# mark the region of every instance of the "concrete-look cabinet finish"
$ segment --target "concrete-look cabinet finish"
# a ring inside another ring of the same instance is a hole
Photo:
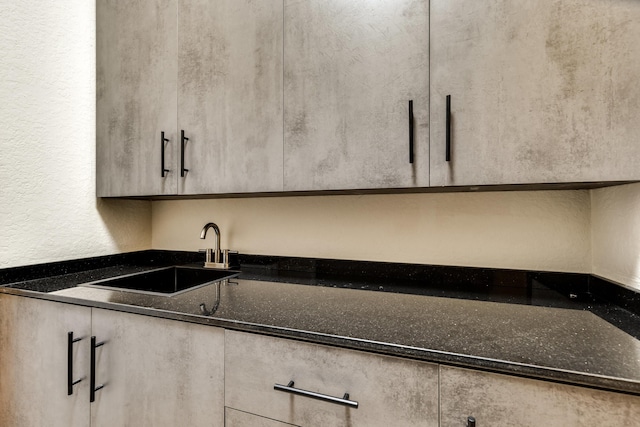
[[[96,90],[97,102],[96,109],[96,192],[99,197],[173,194],[177,192],[178,138],[176,119],[177,61],[177,0],[135,0],[124,2],[117,0],[96,0]],[[162,178],[161,167],[161,143],[165,144],[165,167],[170,171]],[[165,132],[166,143],[161,141],[161,132]]]
[[[113,0],[98,0],[96,5],[97,31],[97,195],[102,197],[229,193],[281,191],[283,175],[283,74],[282,70],[283,0],[185,0],[138,0],[125,3]],[[166,173],[161,167],[163,146]],[[188,139],[182,148],[182,129]],[[167,141],[162,141],[162,131]]]
[[[516,377],[482,372],[473,370],[440,366],[440,409],[441,427],[453,427],[464,426],[468,417],[473,416],[476,420],[477,426],[508,426],[589,427],[613,427],[637,425],[640,418],[640,397]]]
[[[84,307],[0,293],[0,426],[63,426],[67,427],[102,426],[220,426],[224,425],[224,330],[214,327],[94,308]],[[105,384],[96,394],[96,400],[91,404],[89,391],[91,335],[104,344],[96,349],[96,385]],[[68,331],[82,340],[73,344],[73,380],[83,380],[73,387],[73,395],[67,395]]]
[[[427,187],[429,183],[429,9],[427,0],[407,0],[387,2],[352,1],[238,0],[138,0],[126,5],[113,0],[97,0],[98,109],[97,114],[97,196],[186,195],[294,191]],[[414,162],[410,163],[409,101],[413,101]],[[163,145],[166,173],[162,177],[161,154]],[[184,129],[186,139],[183,155],[181,133]]]
[[[92,426],[145,426],[150,427],[167,426],[222,426],[224,422],[224,330],[213,327],[93,308],[92,317],[92,334],[106,343],[97,349],[96,370],[96,382],[105,384],[104,388],[96,392],[96,400],[91,405]]]
[[[456,0],[431,0],[430,53],[431,75],[431,186],[582,182],[630,180],[640,179],[639,159],[640,107],[640,2],[629,0],[547,0],[531,2]],[[446,114],[446,95],[451,95],[451,162],[445,162]]]
[[[225,335],[225,403],[227,407],[279,421],[300,426],[364,426],[368,427],[385,426],[438,426],[438,366],[433,364],[301,342],[226,330]],[[275,384],[288,385],[289,381],[294,381],[294,387],[340,398],[347,392],[350,400],[357,401],[359,405],[357,409],[273,389]]]
[[[282,191],[283,185],[283,100],[282,48],[283,26],[283,0],[190,0],[179,2],[178,63],[178,126],[189,139],[185,151],[185,168],[189,169],[185,177],[179,180],[179,194],[237,193]]]
[[[425,187],[429,185],[429,4],[427,0],[370,1],[366,0],[344,1],[337,0],[317,1],[285,0],[284,77],[285,133],[284,146],[284,188],[288,191]],[[413,164],[409,162],[409,100],[413,100],[415,158]]]
[[[507,1],[437,0],[354,1],[328,0],[133,0],[125,5],[116,0],[97,0],[97,195],[106,197],[386,189],[523,184],[579,183],[640,180],[638,133],[640,110],[640,2],[629,0],[545,0],[522,5]],[[451,95],[451,160],[446,162],[446,95]],[[184,167],[189,171],[182,175],[181,130],[185,131]],[[410,133],[413,137],[414,160],[409,162]],[[162,177],[161,154],[163,145],[166,173]],[[409,101],[413,106],[413,125],[409,123]]]
[[[89,392],[89,346],[91,330],[91,308],[29,298],[0,294],[0,426],[24,426],[81,427],[90,425]],[[83,380],[73,387],[73,395],[68,395],[68,332],[73,332],[73,337],[82,339],[72,346],[72,381]]]

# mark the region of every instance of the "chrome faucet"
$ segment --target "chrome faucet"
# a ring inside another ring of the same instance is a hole
[[[221,251],[220,236],[220,231],[218,226],[214,223],[210,222],[204,226],[201,232],[200,238],[205,240],[208,229],[213,228],[216,236],[215,239],[215,245],[214,249],[208,248],[200,251],[205,251],[205,260],[204,267],[209,268],[214,268],[229,269],[229,250]]]

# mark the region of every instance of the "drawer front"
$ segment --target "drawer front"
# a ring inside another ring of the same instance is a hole
[[[225,330],[225,406],[298,426],[396,426],[438,426],[438,366],[433,364],[271,337]],[[295,388],[341,399],[348,392],[348,400],[358,402],[357,408],[274,389],[275,384],[286,386],[292,381]]]
[[[473,416],[478,426],[493,426],[602,427],[609,426],[613,427],[638,425],[640,418],[640,397],[548,382],[458,368],[442,366],[440,375],[441,411],[441,427],[464,426],[469,416]]]

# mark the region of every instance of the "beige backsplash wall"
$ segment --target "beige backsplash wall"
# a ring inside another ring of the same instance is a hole
[[[626,185],[595,190],[591,192],[592,200],[592,273],[607,278],[634,289],[640,290],[640,184]]]
[[[575,191],[502,192],[478,193],[317,196],[169,201],[155,201],[152,205],[152,247],[158,249],[194,250],[214,245],[210,239],[206,244],[198,238],[200,231],[205,222],[214,221],[221,227],[222,245],[245,253],[347,259],[576,272],[590,272],[590,195],[587,190]]]

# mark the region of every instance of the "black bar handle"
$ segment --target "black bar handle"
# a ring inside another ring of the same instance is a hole
[[[474,417],[470,416],[467,419],[467,427],[476,427],[476,421]]]
[[[185,145],[188,140],[189,142],[189,138],[185,137],[185,134],[184,130],[181,130],[181,177],[184,177],[185,175],[189,170],[184,167],[185,163],[184,161]]]
[[[447,95],[446,98],[446,160],[448,163],[451,159],[451,95]]]
[[[96,349],[106,343],[104,342],[97,343],[95,336],[91,336],[91,360],[90,383],[90,402],[95,402],[95,392],[100,390],[100,389],[104,388],[104,383],[96,387]]]
[[[294,381],[290,381],[286,386],[278,384],[274,384],[274,390],[286,392],[319,400],[325,401],[342,405],[357,409],[359,405],[358,401],[349,400],[349,393],[345,393],[343,397],[341,398],[336,397],[322,394],[293,387],[294,385]]]
[[[414,161],[414,123],[413,104],[413,100],[409,100],[409,114],[408,112],[409,120],[409,162],[412,164]]]
[[[82,338],[73,338],[74,332],[68,332],[68,343],[67,374],[67,382],[68,384],[67,395],[73,395],[73,386],[77,384],[82,381],[82,378],[74,381],[73,378],[73,344],[81,340]]]
[[[161,132],[161,177],[165,177],[165,174],[169,172],[170,170],[165,168],[165,143],[169,142],[169,139],[165,138],[165,131]]]

